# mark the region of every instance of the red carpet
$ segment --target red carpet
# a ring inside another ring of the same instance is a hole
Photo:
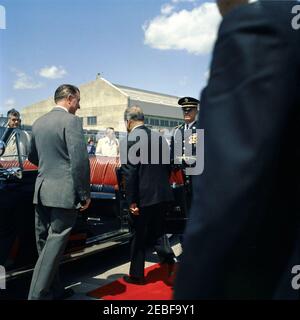
[[[172,300],[173,291],[172,286],[174,278],[174,274],[172,277],[168,277],[167,265],[162,265],[156,264],[145,269],[146,284],[142,285],[128,284],[121,278],[115,281],[88,293],[88,295],[94,298],[108,300]]]

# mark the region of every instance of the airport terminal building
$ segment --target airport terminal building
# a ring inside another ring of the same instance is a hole
[[[80,86],[81,98],[80,104],[81,108],[77,111],[76,115],[82,119],[83,127],[85,131],[95,133],[103,130],[107,127],[112,127],[117,131],[121,132],[125,131],[123,116],[124,110],[129,106],[138,105],[144,110],[145,118],[145,124],[157,129],[166,128],[171,129],[183,122],[182,110],[178,103],[179,97],[118,85],[113,84],[98,75],[96,80]],[[31,126],[35,120],[52,109],[54,105],[53,96],[45,100],[26,107],[21,110],[22,120],[23,125]]]

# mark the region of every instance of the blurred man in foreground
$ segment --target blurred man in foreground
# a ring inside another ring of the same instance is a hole
[[[202,93],[199,120],[200,128],[205,128],[205,169],[203,174],[194,178],[194,196],[189,223],[186,230],[182,261],[178,272],[175,293],[175,299],[212,299],[249,298],[262,299],[285,298],[298,298],[300,293],[291,286],[293,265],[300,265],[299,228],[300,150],[299,146],[300,92],[300,32],[293,30],[291,23],[292,17],[292,7],[299,3],[292,1],[260,1],[250,4],[242,0],[219,0],[218,5],[224,17],[214,49],[209,82]]]

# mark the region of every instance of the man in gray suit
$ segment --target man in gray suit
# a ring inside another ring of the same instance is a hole
[[[71,230],[75,223],[77,215],[77,208],[81,211],[87,209],[90,203],[90,172],[89,161],[83,134],[81,120],[74,114],[79,107],[80,95],[79,89],[71,85],[62,85],[56,89],[54,98],[56,105],[51,111],[38,119],[33,125],[31,146],[28,158],[31,162],[39,167],[39,172],[36,180],[34,198],[33,202],[36,206],[36,238],[39,257],[34,270],[28,299],[33,300],[41,299],[47,300],[64,298],[69,292],[62,287],[58,275],[59,264],[65,249]]]

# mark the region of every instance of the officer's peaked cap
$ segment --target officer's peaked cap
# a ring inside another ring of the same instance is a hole
[[[191,107],[198,107],[199,103],[199,100],[196,99],[191,97],[183,97],[178,100],[178,104],[182,106],[182,108]]]

